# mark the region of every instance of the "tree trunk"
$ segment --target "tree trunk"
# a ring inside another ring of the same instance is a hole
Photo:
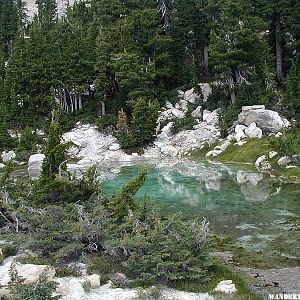
[[[79,95],[79,101],[78,105],[79,103],[78,108],[80,110],[82,110],[82,97],[80,92]]]
[[[208,74],[209,70],[208,69],[209,66],[208,61],[208,46],[206,45],[204,45],[203,52],[204,66],[204,70],[205,74]]]
[[[279,36],[281,28],[280,27],[280,17],[279,15],[276,19],[275,27],[276,39],[275,44],[276,42],[276,61],[277,75],[277,79],[279,83],[282,82],[283,78],[283,74],[282,67],[283,63],[282,52],[282,44],[280,36]]]
[[[232,89],[230,89],[231,104],[234,106],[236,102],[236,97],[235,92],[233,87]]]
[[[105,104],[102,100],[101,102],[101,115],[102,117],[105,116]]]

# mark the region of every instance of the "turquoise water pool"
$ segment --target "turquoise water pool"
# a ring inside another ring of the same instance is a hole
[[[204,217],[209,220],[212,231],[221,236],[233,238],[236,243],[250,250],[276,252],[284,256],[298,259],[300,254],[299,241],[300,190],[299,185],[287,185],[277,180],[253,171],[240,170],[238,166],[210,163],[206,161],[197,161],[184,160],[162,162],[148,165],[148,176],[144,185],[135,196],[136,201],[142,201],[145,196],[151,197],[164,213],[174,213],[180,211],[189,218]],[[120,168],[120,173],[113,178],[102,182],[103,194],[111,195],[130,179],[136,176],[142,167],[137,165]],[[286,243],[287,247],[283,247]]]

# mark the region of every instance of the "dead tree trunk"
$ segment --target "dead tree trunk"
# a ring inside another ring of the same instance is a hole
[[[208,53],[208,46],[206,45],[204,45],[203,52],[204,68],[205,75],[206,74],[208,74],[209,70],[208,71],[209,65],[208,58],[209,60]]]
[[[275,29],[276,38],[275,36],[276,52],[276,63],[277,75],[277,79],[279,83],[283,81],[283,73],[282,69],[283,61],[282,46],[282,42],[280,36],[281,27],[280,24],[280,16],[279,16],[276,18]]]

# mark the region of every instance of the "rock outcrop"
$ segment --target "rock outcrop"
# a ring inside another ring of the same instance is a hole
[[[252,123],[255,122],[257,126],[265,132],[277,133],[284,128],[288,126],[288,121],[280,116],[277,112],[270,110],[266,110],[264,105],[256,105],[254,106],[244,106],[241,112],[238,117],[239,124],[248,126]]]

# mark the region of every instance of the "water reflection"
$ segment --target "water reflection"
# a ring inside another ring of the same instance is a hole
[[[165,213],[181,211],[188,217],[200,217],[204,216],[210,221],[213,231],[219,234],[232,237],[242,245],[255,250],[269,247],[272,240],[280,239],[283,243],[288,235],[290,240],[293,234],[287,235],[288,225],[282,226],[277,224],[284,224],[293,216],[299,215],[300,211],[299,203],[300,195],[300,189],[296,186],[287,186],[269,177],[257,172],[241,170],[236,166],[220,164],[213,164],[206,161],[172,160],[149,164],[149,173],[145,184],[136,196],[137,200],[142,200],[146,194],[152,198]],[[105,194],[111,194],[139,172],[140,166],[133,166],[121,168],[121,173],[102,183]],[[292,239],[289,244],[295,243]],[[268,251],[274,251],[273,247]]]

